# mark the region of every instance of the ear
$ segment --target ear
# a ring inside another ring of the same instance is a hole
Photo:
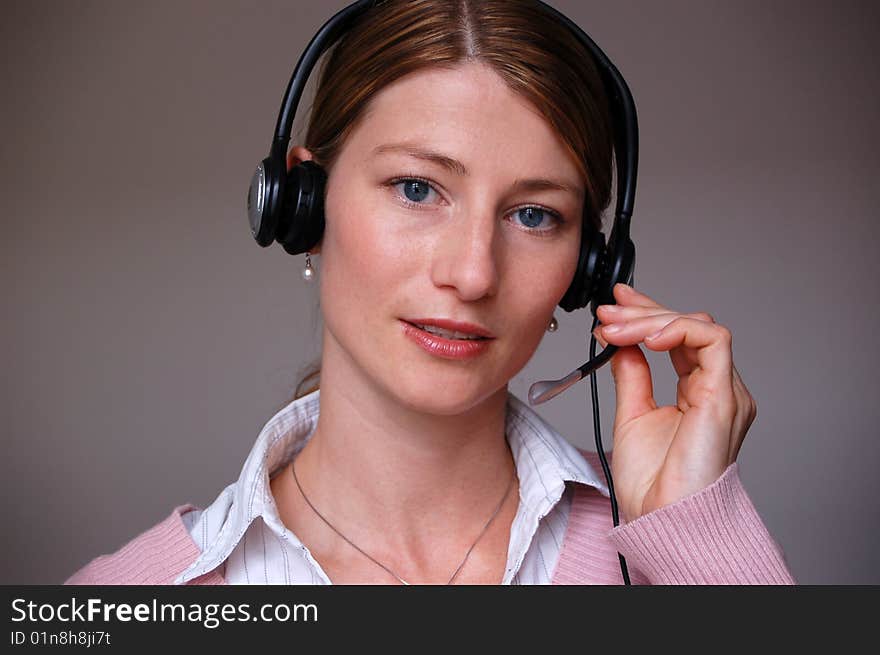
[[[313,160],[313,155],[309,150],[302,146],[297,145],[293,147],[287,154],[287,169],[289,171],[298,164],[303,161],[309,161]],[[321,244],[323,239],[309,250],[310,254],[317,254],[321,252]]]
[[[311,160],[313,159],[312,153],[304,147],[299,145],[294,147],[287,153],[287,167],[288,171],[301,162]]]

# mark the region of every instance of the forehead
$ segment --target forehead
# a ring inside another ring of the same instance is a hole
[[[578,170],[562,140],[536,108],[527,99],[511,90],[497,73],[484,64],[468,63],[450,69],[437,67],[420,70],[395,81],[374,96],[359,124],[349,137],[345,149],[351,148],[364,160],[369,159],[376,147],[383,144],[404,141],[423,144],[458,159],[471,171],[509,172],[516,175],[553,172],[574,181],[579,180]]]

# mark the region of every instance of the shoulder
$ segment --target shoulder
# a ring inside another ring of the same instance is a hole
[[[610,498],[604,486],[607,482],[598,453],[577,447],[577,451],[592,469],[596,477],[604,485],[602,490],[590,484],[571,484],[572,500],[569,517],[570,534],[586,532],[591,539],[610,530],[613,526]],[[611,453],[607,452],[603,454],[609,467],[611,463]]]
[[[64,582],[69,585],[109,585],[170,584],[181,571],[201,553],[190,536],[181,519],[182,514],[197,508],[189,503],[175,507],[166,518],[133,538],[113,553],[99,556],[89,562]]]
[[[607,480],[600,456],[597,452],[592,451],[578,447],[576,447],[577,452],[581,455],[603,485],[607,484]],[[595,497],[599,499],[603,498],[610,503],[610,499],[603,487],[603,492],[601,492],[594,487],[587,485],[576,485],[578,497]],[[603,452],[605,461],[610,470],[613,452]]]
[[[577,450],[592,467],[598,472],[602,471],[601,461],[598,453],[585,449],[579,448],[578,446]],[[610,466],[612,456],[612,452],[605,452],[604,454],[606,461]]]
[[[610,498],[604,489],[601,491],[594,486],[586,484],[573,484],[572,507],[574,513],[580,516],[598,512],[602,518],[600,522],[604,528],[604,518],[608,516],[608,527],[612,526],[609,512],[610,504]],[[576,447],[577,452],[582,456],[597,477],[604,485],[607,481],[599,454],[593,451]],[[610,469],[612,452],[605,452],[604,458]]]

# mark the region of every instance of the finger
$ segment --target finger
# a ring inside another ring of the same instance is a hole
[[[704,311],[692,314],[660,313],[617,323],[605,324],[601,325],[601,335],[611,340],[616,345],[631,345],[643,341],[645,337],[661,329],[680,316],[684,316],[700,320],[713,318]],[[674,368],[679,377],[685,376],[698,365],[696,354],[693,350],[685,348],[670,349],[670,358]],[[620,330],[609,330],[611,325],[620,326]]]
[[[608,346],[608,342],[602,337],[601,330],[602,326],[601,325],[594,329],[593,334],[597,341],[603,349]]]
[[[699,364],[695,353],[691,348],[673,348],[669,352],[671,362],[676,373],[680,378],[689,374]],[[686,315],[689,317],[715,324],[715,320],[712,316],[704,312],[699,312]]]
[[[748,390],[743,381],[736,367],[732,365],[732,370],[734,385],[734,389],[740,394],[744,401],[743,406],[748,409],[749,422],[749,426],[756,416],[757,412],[757,407],[755,399]]]
[[[685,394],[686,389],[687,377],[685,376],[679,378],[678,384],[676,386],[676,405],[682,412],[686,412],[690,410],[690,405],[687,400],[686,393]]]
[[[737,399],[737,413],[735,421],[735,427],[729,455],[731,464],[736,459],[747,432],[756,417],[757,409],[756,403],[743,382],[735,366],[732,367],[734,393]]]
[[[609,362],[616,395],[616,409],[614,423],[614,429],[632,419],[657,408],[657,404],[653,396],[653,386],[650,368],[644,353],[638,345],[620,347]],[[601,346],[605,348],[608,344],[601,336],[600,329],[596,328],[593,333]]]
[[[657,409],[657,404],[653,395],[653,387],[651,371],[644,353],[638,345],[620,347],[611,359],[610,366],[615,388],[616,400],[616,409],[614,422],[615,430],[621,425],[646,413]]]
[[[606,324],[613,322],[633,320],[639,318],[655,315],[670,314],[676,316],[682,312],[676,312],[660,307],[648,307],[637,305],[606,304],[597,306],[597,314],[601,323]],[[690,316],[713,323],[716,322],[714,317],[706,312],[692,312],[684,315]]]
[[[637,317],[631,317],[627,320],[614,320],[608,323],[602,323],[598,328],[605,339],[616,345],[634,345],[641,342],[645,337],[656,332],[681,316],[698,320],[702,320],[703,313],[695,314],[684,314],[673,312],[662,312],[660,313],[652,313]]]
[[[616,283],[613,289],[613,295],[618,304],[626,306],[632,305],[645,307],[658,308],[666,310],[667,309],[642,292],[636,290],[632,287],[623,283]]]
[[[627,321],[657,315],[669,315],[673,316],[678,315],[678,312],[673,312],[664,308],[629,305],[612,304],[608,305],[600,305],[597,309],[597,315],[602,324],[607,324],[617,322]]]
[[[682,348],[691,350],[697,364],[703,372],[700,382],[700,392],[688,395],[691,406],[720,405],[733,417],[736,409],[736,399],[733,392],[732,353],[732,336],[729,330],[724,326],[684,316],[680,316],[661,329],[658,334],[645,337],[644,343],[649,349],[660,351]]]

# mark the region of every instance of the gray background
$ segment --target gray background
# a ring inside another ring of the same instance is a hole
[[[245,193],[254,165],[265,156],[284,86],[308,38],[344,2],[4,2],[2,26],[2,282],[4,295],[2,416],[5,451],[2,467],[3,583],[59,583],[94,556],[114,550],[185,502],[207,505],[235,478],[263,423],[289,398],[302,367],[318,355],[320,327],[316,293],[299,278],[304,258],[255,246],[246,224]],[[734,360],[759,408],[738,460],[746,487],[800,583],[880,583],[877,366],[878,128],[878,9],[873,2],[559,1],[554,3],[591,34],[629,81],[640,113],[641,155],[633,237],[639,251],[635,285],[677,311],[709,311],[734,334]],[[521,399],[532,380],[560,376],[582,361],[588,314],[558,311],[559,327],[510,387]],[[572,442],[594,449],[587,383],[538,409]],[[659,402],[674,402],[675,377],[666,355],[649,352]],[[615,398],[608,368],[599,373],[603,436],[609,449]]]

